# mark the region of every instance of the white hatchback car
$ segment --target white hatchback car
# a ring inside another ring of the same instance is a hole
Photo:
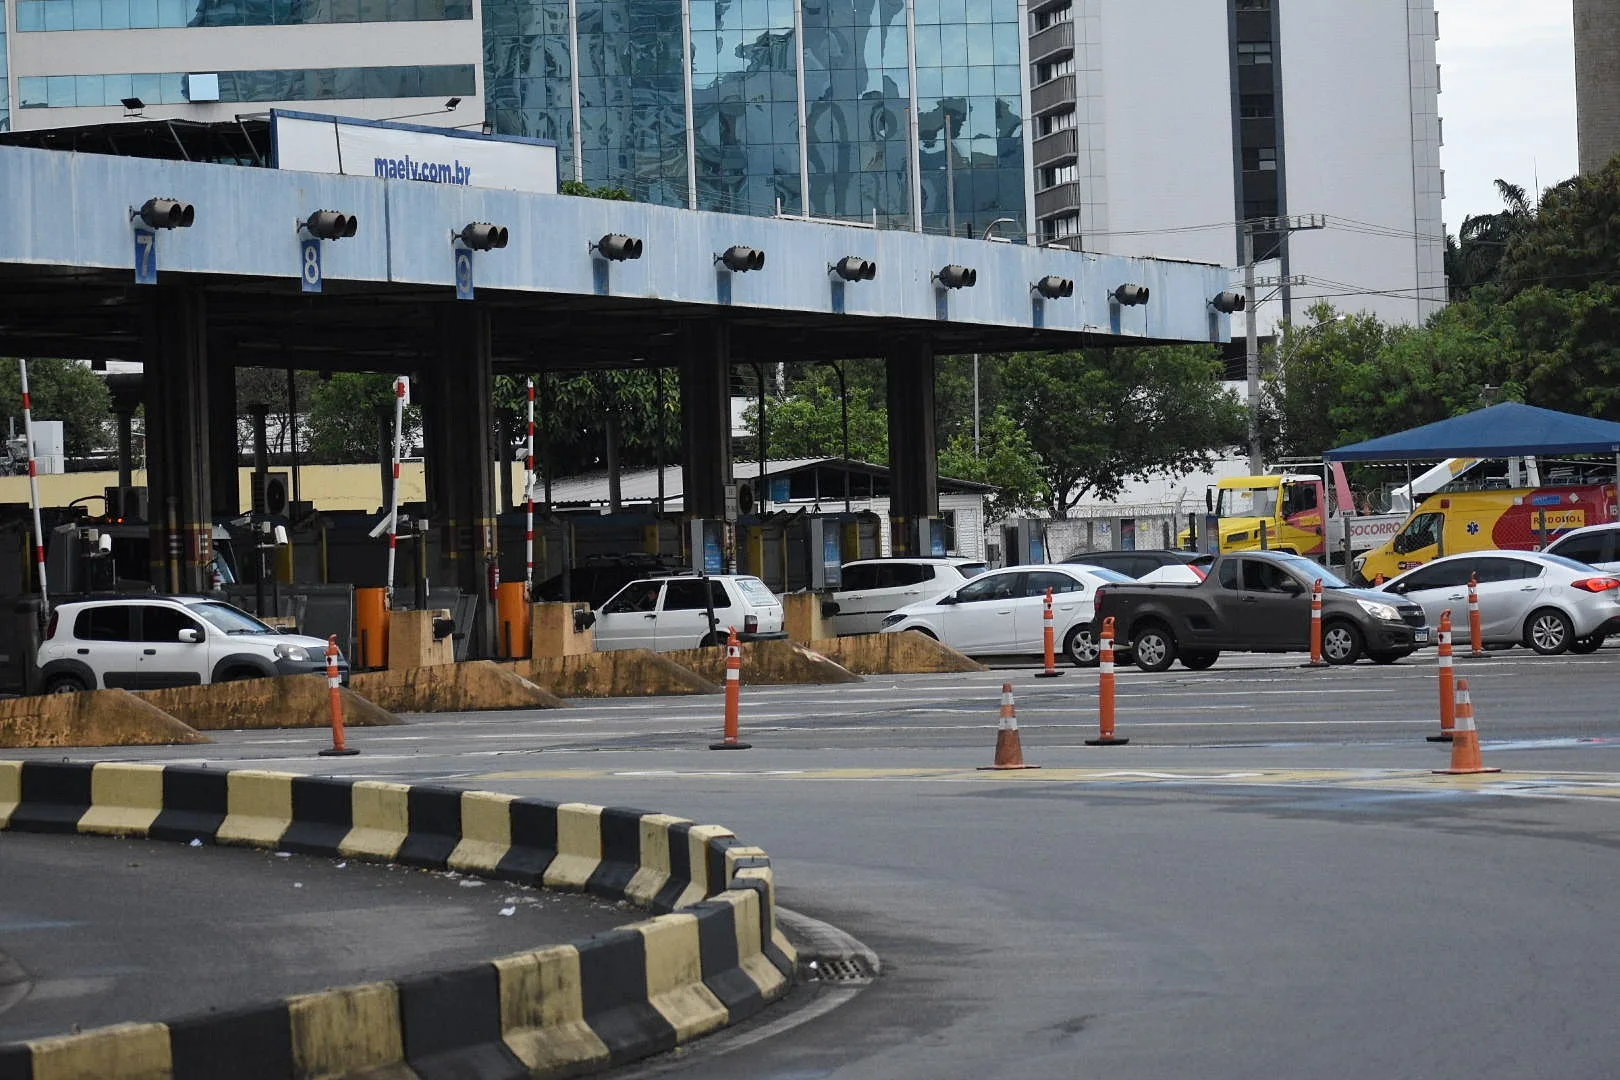
[[[759,578],[746,575],[711,575],[703,577],[689,575],[638,580],[626,584],[596,611],[594,641],[599,652],[634,648],[668,651],[725,644],[730,629],[736,629],[740,641],[785,639],[783,604]]]
[[[986,572],[949,593],[899,609],[883,619],[884,632],[918,630],[968,655],[1038,655],[1044,653],[1044,598],[1047,587],[1054,591],[1054,645],[1077,666],[1096,665],[1099,651],[1091,631],[1096,590],[1105,584],[1133,582],[1127,575],[1104,568],[1066,563],[1018,566]]]
[[[1555,554],[1507,550],[1489,550],[1438,558],[1388,581],[1381,589],[1422,605],[1431,626],[1439,626],[1444,610],[1451,610],[1454,643],[1471,644],[1467,591],[1470,578],[1475,578],[1484,646],[1524,644],[1541,654],[1596,652],[1609,634],[1620,633],[1620,578]]]
[[[853,561],[841,567],[841,586],[832,593],[836,634],[840,636],[880,632],[886,615],[898,608],[950,592],[987,569],[985,562],[962,558],[888,558]]]
[[[151,597],[68,602],[53,609],[36,660],[42,684],[48,694],[100,689],[144,690],[222,682],[258,677],[326,672],[326,641],[314,637],[282,633],[237,608],[206,597]],[[339,656],[339,675],[347,682],[348,664]]]

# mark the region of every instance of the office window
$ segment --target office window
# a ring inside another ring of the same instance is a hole
[[[1274,114],[1275,100],[1273,94],[1243,94],[1240,98],[1240,114],[1242,118],[1249,119],[1273,118]]]
[[[1071,110],[1062,112],[1050,114],[1041,118],[1040,125],[1042,135],[1047,135],[1060,131],[1074,129],[1076,125],[1076,111]]]
[[[1049,188],[1060,184],[1078,181],[1078,169],[1076,164],[1071,164],[1041,169],[1041,188]]]
[[[1272,63],[1272,44],[1268,42],[1239,42],[1237,46],[1238,63],[1243,66],[1260,65],[1268,65]]]
[[[475,74],[472,64],[379,68],[298,69],[219,72],[219,102],[264,102],[412,96],[466,96],[475,93]],[[19,79],[20,108],[53,108],[119,105],[122,98],[134,96],[149,104],[187,104],[186,73],[93,75],[33,77]]]
[[[1243,170],[1247,172],[1262,171],[1275,171],[1277,167],[1276,147],[1244,147],[1243,152]]]

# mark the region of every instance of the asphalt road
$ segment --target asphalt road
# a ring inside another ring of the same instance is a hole
[[[1094,672],[1038,681],[1031,670],[873,679],[845,687],[744,688],[742,733],[755,749],[723,755],[703,749],[720,731],[719,698],[604,701],[548,712],[426,717],[401,728],[351,731],[360,758],[317,759],[321,733],[234,733],[204,747],[109,751],[84,757],[228,761],[268,768],[451,783],[549,798],[635,805],[728,825],[772,854],[783,905],[839,925],[878,951],[884,975],[848,1004],[766,1038],[729,1034],[636,1073],[768,1080],[1104,1077],[1115,1080],[1391,1077],[1612,1077],[1620,1049],[1610,1001],[1620,959],[1611,924],[1620,881],[1620,649],[1585,657],[1536,657],[1519,649],[1458,667],[1470,681],[1491,776],[1436,777],[1450,751],[1423,738],[1438,728],[1433,654],[1387,667],[1301,670],[1298,658],[1226,657],[1207,673],[1120,674],[1119,731],[1130,746],[1086,748],[1096,724]],[[1001,681],[1014,682],[1027,772],[988,773]],[[792,1014],[772,1009],[761,1024],[786,1025]]]

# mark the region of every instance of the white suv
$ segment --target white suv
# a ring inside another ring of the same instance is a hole
[[[1609,523],[1582,527],[1572,530],[1545,549],[1546,554],[1563,556],[1611,573],[1620,572],[1620,523]]]
[[[43,687],[49,694],[115,688],[142,690],[213,683],[257,677],[326,672],[326,642],[318,638],[282,633],[233,606],[205,597],[153,597],[67,602],[53,609],[36,661]],[[339,656],[339,675],[347,682],[348,666]]]
[[[729,630],[735,628],[741,641],[785,639],[783,604],[758,577],[743,575],[688,576],[633,580],[618,591],[595,613],[594,638],[598,651],[639,648],[666,652],[726,643]]]
[[[962,558],[888,558],[848,562],[841,567],[841,586],[832,594],[836,632],[839,636],[880,632],[886,615],[899,608],[950,592],[987,569],[985,562]]]

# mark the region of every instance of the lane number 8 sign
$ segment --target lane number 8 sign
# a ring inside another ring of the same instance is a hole
[[[300,238],[301,266],[301,290],[307,293],[321,293],[323,286],[323,277],[321,257],[321,243],[320,239]]]

